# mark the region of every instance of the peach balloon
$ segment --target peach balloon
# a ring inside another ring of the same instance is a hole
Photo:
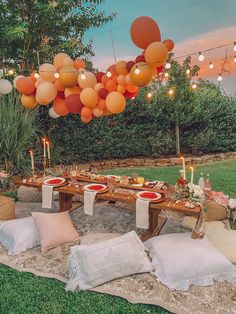
[[[56,96],[57,95],[57,91],[53,83],[47,82],[43,82],[45,83],[40,84],[37,89],[36,93],[36,97],[37,101],[41,104],[47,104],[51,102]]]
[[[131,81],[130,73],[126,75],[125,79],[125,83],[128,84],[133,84],[132,79]]]
[[[33,93],[35,90],[35,86],[31,79],[28,77],[20,77],[16,82],[15,84],[17,89],[20,93],[28,95]]]
[[[122,94],[124,94],[126,90],[126,86],[122,85],[118,85],[117,87],[117,91],[121,93]]]
[[[24,107],[28,109],[33,109],[37,106],[37,102],[35,96],[33,95],[24,95],[24,93],[21,97],[21,102]]]
[[[84,89],[85,88],[94,88],[97,82],[96,76],[91,72],[85,71],[80,73],[78,77],[78,83],[80,87]]]
[[[89,123],[91,121],[92,117],[93,116],[89,117],[88,117],[81,115],[81,121],[85,123]]]
[[[94,88],[98,93],[100,89],[104,88],[104,85],[101,83],[97,83]]]
[[[106,98],[106,106],[109,111],[116,114],[120,113],[125,109],[126,105],[126,101],[124,96],[120,93],[116,91],[109,93],[107,97]]]
[[[133,84],[139,87],[142,87],[148,85],[152,79],[153,75],[153,71],[152,67],[148,64],[144,62],[139,62],[133,66],[130,72],[130,77]],[[136,69],[139,69],[139,73],[137,73]]]
[[[99,117],[103,115],[103,110],[97,107],[95,108],[94,108],[92,112],[95,117]]]
[[[74,61],[74,67],[77,69],[82,69],[80,68],[84,69],[86,66],[85,62],[81,59],[80,58],[76,58]]]
[[[122,74],[126,75],[128,72],[126,68],[126,61],[120,60],[122,61],[118,61],[115,66],[116,72],[118,75]]]
[[[56,67],[53,65],[49,63],[44,63],[46,64],[42,64],[39,68],[39,74],[43,80],[51,82],[55,82],[56,79],[54,75],[55,75],[56,71]]]
[[[145,53],[145,61],[153,66],[159,66],[167,60],[168,56],[168,50],[165,44],[161,42],[153,42],[146,48]]]
[[[65,103],[65,100],[62,99],[58,97],[56,97],[53,104],[53,108],[54,112],[60,116],[66,116],[69,112],[69,111]]]
[[[62,63],[64,59],[69,57],[67,54],[63,53],[58,53],[54,58],[53,62],[54,66],[58,69],[57,70],[61,69],[59,68],[62,67]]]
[[[136,93],[138,91],[138,87],[134,85],[128,84],[127,83],[126,88],[129,93]]]
[[[86,107],[83,107],[81,111],[81,115],[83,115],[85,117],[91,117],[92,115],[92,111],[93,113],[92,109],[85,106]]]
[[[125,78],[126,80],[126,76],[122,74],[118,76],[117,79],[117,83],[120,85],[125,85],[126,83]]]
[[[104,110],[106,107],[106,103],[104,99],[100,99],[98,102],[98,105],[97,105],[99,109]]]
[[[74,67],[70,66],[64,66],[60,68],[59,75],[59,79],[62,85],[64,85],[64,87],[72,87],[76,85],[77,84],[78,72]]]
[[[74,61],[68,56],[66,57],[62,60],[62,66],[73,66],[74,68]]]
[[[98,95],[96,91],[92,88],[86,88],[82,90],[80,94],[80,99],[83,105],[88,106],[86,107],[92,108],[96,107],[96,106],[98,102]]]
[[[59,91],[64,91],[65,89],[64,84],[63,86],[59,79],[57,79],[54,84],[55,88]]]
[[[117,83],[113,80],[111,79],[107,81],[105,85],[105,87],[109,92],[116,91],[117,89]]]
[[[64,93],[65,95],[65,97],[67,97],[72,94],[80,94],[81,92],[81,88],[78,86],[73,86],[75,87],[66,88]]]
[[[39,76],[36,81],[35,84],[35,88],[38,88],[39,85],[45,82],[47,82],[43,79],[41,78],[43,77]]]

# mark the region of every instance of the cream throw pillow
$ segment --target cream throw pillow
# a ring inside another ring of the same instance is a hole
[[[75,246],[71,248],[71,253],[68,260],[69,276],[69,280],[65,290],[69,291],[74,291],[78,289],[84,290],[92,288],[114,279],[138,273],[149,272],[152,270],[151,264],[144,250],[143,244],[134,231],[132,231],[124,235],[105,241],[100,242],[95,244]]]
[[[63,244],[74,244],[78,242],[80,238],[78,232],[74,227],[72,222],[68,211],[57,213],[48,213],[32,212],[32,216],[33,218],[39,233],[41,246],[41,252],[45,252],[50,249],[59,246]]]

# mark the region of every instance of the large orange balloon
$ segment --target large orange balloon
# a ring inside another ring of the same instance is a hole
[[[59,79],[57,79],[54,84],[55,88],[59,91],[64,91],[65,89],[64,85],[61,83]]]
[[[65,103],[65,100],[62,99],[58,97],[56,97],[53,104],[53,108],[54,112],[60,116],[64,116],[68,114],[69,112],[69,111]]]
[[[65,95],[65,97],[67,97],[72,94],[80,94],[81,92],[81,88],[78,86],[73,86],[75,87],[66,88],[64,93]]]
[[[76,69],[80,69],[83,68],[83,70],[86,66],[85,62],[81,59],[79,58],[78,58],[74,60],[74,66]]]
[[[108,67],[110,68],[108,68],[106,73],[110,72],[111,74],[111,76],[107,77],[110,79],[116,75],[117,75],[116,69],[116,65],[114,64],[110,66]]]
[[[78,83],[81,88],[86,88],[91,87],[89,88],[94,88],[97,82],[96,76],[91,72],[85,71],[80,73],[78,77]]]
[[[28,109],[33,109],[37,106],[37,102],[35,96],[33,95],[24,95],[24,93],[21,97],[21,102],[24,107]]]
[[[20,93],[28,95],[33,93],[35,90],[35,86],[33,82],[30,78],[26,77],[20,77],[16,82],[15,84],[17,89]]]
[[[45,83],[40,84],[37,89],[36,94],[36,100],[37,100],[39,104],[41,104],[45,105],[49,103],[56,97],[57,93],[57,91],[53,83],[47,82],[43,82]]]
[[[125,85],[126,82],[125,81],[126,76],[124,75],[119,75],[117,78],[117,83],[120,85]]]
[[[92,88],[86,88],[82,90],[80,96],[81,101],[83,104],[84,105],[90,108],[95,108],[98,102],[98,95],[96,91]]]
[[[106,82],[105,87],[109,92],[116,91],[117,89],[117,83],[112,79],[111,79]]]
[[[106,106],[109,111],[116,114],[120,113],[125,109],[126,105],[126,101],[124,96],[120,93],[116,91],[109,93],[107,97],[106,98]]]
[[[161,37],[160,30],[157,24],[152,18],[146,16],[142,16],[135,19],[135,20],[132,24],[130,30],[130,34],[133,41],[136,46],[142,49],[146,49],[152,42],[159,41],[161,40]]]
[[[163,44],[165,44],[169,52],[173,50],[174,46],[174,42],[170,39],[167,39],[163,41]]]
[[[165,44],[161,42],[153,42],[146,48],[145,53],[145,58],[146,62],[152,65],[157,67],[164,63],[167,60],[168,56],[168,50]]]
[[[76,85],[77,84],[78,72],[74,67],[70,66],[64,66],[60,68],[59,73],[59,79],[62,84],[65,87],[72,87]]]
[[[125,86],[127,87],[126,88],[129,93],[136,93],[138,91],[138,87],[134,85],[129,84]]]
[[[130,78],[134,86],[135,85],[141,87],[148,85],[152,79],[153,75],[153,71],[151,66],[148,64],[144,62],[140,62],[140,63],[135,64],[132,68],[130,72]],[[139,72],[136,71],[138,68]]]
[[[39,74],[43,80],[51,82],[55,82],[56,79],[54,75],[55,75],[56,71],[56,67],[53,65],[49,63],[44,63],[46,64],[42,64],[39,69]]]
[[[118,75],[122,74],[126,75],[128,72],[126,68],[126,61],[120,60],[122,61],[118,61],[115,66],[116,71]]]
[[[58,69],[57,70],[61,69],[59,68],[62,67],[63,64],[62,63],[64,59],[69,57],[67,54],[63,53],[58,53],[54,58],[53,62],[54,66]]]
[[[82,107],[83,109],[83,104],[82,104],[80,99],[80,95],[76,94],[72,94],[65,98],[65,103],[69,111],[74,114],[80,114],[81,112]]]
[[[81,111],[81,115],[83,115],[85,117],[92,117],[92,109],[85,106],[84,106]]]

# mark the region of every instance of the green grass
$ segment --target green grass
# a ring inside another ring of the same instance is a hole
[[[29,273],[21,273],[0,264],[0,313],[7,314],[45,314],[74,314],[133,314],[156,313],[169,313],[169,312],[156,306],[144,305],[134,305],[121,298],[111,296],[88,291],[84,292],[69,293],[64,290],[64,284],[56,280],[52,279],[37,277]],[[196,166],[196,171],[195,182],[197,182],[200,172],[209,173],[211,177],[214,190],[222,191],[228,194],[232,197],[236,197],[236,160],[231,160],[227,161],[211,163],[211,164]],[[140,176],[143,176],[148,179],[154,179],[163,180],[174,185],[178,177],[180,167],[166,167],[164,168],[134,168],[106,171],[107,174],[111,173],[121,175],[130,175],[134,172],[138,172]]]

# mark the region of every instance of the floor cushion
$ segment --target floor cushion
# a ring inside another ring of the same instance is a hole
[[[39,233],[40,239],[41,248],[41,252],[45,252],[50,249],[58,246],[64,244],[69,244],[71,245],[79,242],[80,238],[79,234],[74,227],[72,222],[68,211],[57,213],[48,213],[32,212],[32,216],[33,218]]]
[[[6,221],[0,222],[0,242],[8,251],[8,255],[17,255],[24,251],[40,244],[40,241],[38,232],[32,217],[28,217],[26,218],[22,218]]]
[[[71,253],[68,260],[69,276],[69,280],[65,290],[69,291],[73,291],[77,289],[86,290],[112,280],[118,278],[138,273],[150,272],[152,268],[151,264],[145,252],[143,244],[135,232],[132,231],[124,235],[105,241],[100,242],[95,244],[75,246],[71,248]]]
[[[204,204],[205,212],[205,217],[206,221],[218,221],[223,220],[227,218],[227,210],[225,206],[221,205],[215,201],[213,200],[209,200]]]
[[[163,235],[149,239],[144,244],[146,248],[149,252],[152,259],[152,264],[156,278],[169,288],[178,290],[187,291],[191,285],[207,286],[214,284],[214,280],[223,281],[236,282],[236,271],[234,266],[226,259],[224,255],[216,249],[206,237],[202,239],[196,240],[191,238],[191,233],[179,233],[173,234]]]
[[[13,198],[8,197],[1,195],[0,196],[0,220],[10,220],[15,219],[15,202]]]

